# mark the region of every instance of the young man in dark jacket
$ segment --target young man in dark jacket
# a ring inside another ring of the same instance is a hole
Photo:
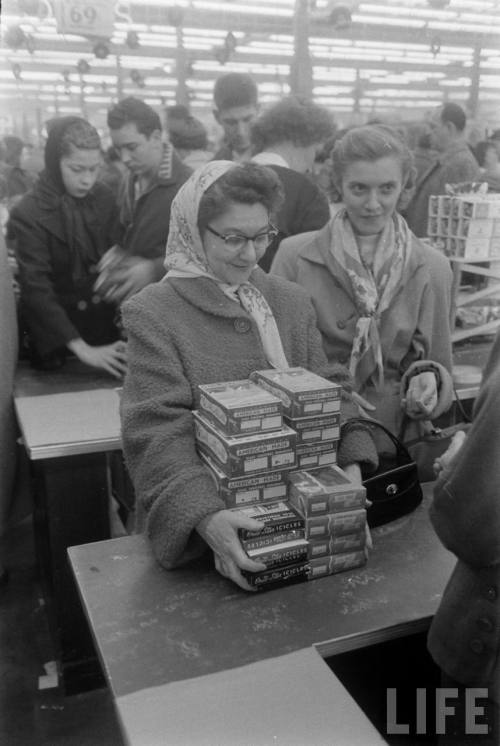
[[[124,229],[124,235],[120,246],[113,247],[102,259],[96,288],[109,302],[120,303],[152,282],[158,281],[164,274],[163,262],[169,227],[171,202],[179,189],[192,171],[182,163],[171,144],[163,140],[161,121],[157,113],[148,105],[139,99],[128,97],[116,104],[108,113],[107,121],[113,145],[128,170],[119,192],[120,220]]]

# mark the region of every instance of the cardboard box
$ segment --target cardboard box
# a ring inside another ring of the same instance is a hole
[[[500,237],[496,238],[494,238],[490,239],[490,257],[497,259],[500,258]]]
[[[285,426],[280,430],[237,437],[224,434],[200,415],[197,411],[193,411],[195,433],[198,449],[215,462],[226,475],[232,478],[265,471],[280,471],[294,468],[296,464],[295,453],[297,434],[290,428]]]
[[[333,465],[312,471],[296,471],[289,474],[289,502],[305,517],[321,516],[336,512],[343,512],[366,508],[366,489],[360,485],[354,484],[339,467]]]
[[[490,238],[450,238],[450,255],[473,260],[487,260],[490,253]]]
[[[199,385],[200,397],[199,410],[202,416],[214,424],[222,431],[229,435],[249,434],[257,432],[265,432],[282,429],[283,423],[282,413],[283,408],[280,400],[250,380],[242,380]]]
[[[253,573],[243,570],[242,574],[251,586],[263,590],[268,589],[282,585],[297,582],[301,582],[308,579],[310,570],[308,561],[301,562]]]
[[[259,531],[253,531],[246,529],[239,529],[239,535],[242,541],[272,534],[288,532],[292,530],[297,530],[304,529],[304,519],[287,501],[278,501],[274,503],[260,504],[243,508],[234,509],[235,511],[243,513],[245,516],[262,522],[262,529]]]
[[[299,469],[305,469],[309,470],[337,463],[336,462],[337,446],[337,440],[336,441],[328,442],[297,445],[296,450],[296,462]]]
[[[340,436],[340,413],[333,413],[335,414],[300,418],[291,418],[285,417],[285,423],[297,432],[297,445],[308,443],[331,441],[338,440]]]
[[[240,541],[245,551],[267,547],[270,547],[284,542],[293,541],[304,539],[304,528],[303,528],[271,534],[267,534],[263,536],[259,535],[253,538],[245,539],[240,538]]]
[[[247,550],[248,556],[253,560],[265,564],[267,569],[270,569],[282,565],[290,564],[307,560],[308,556],[308,542],[304,539],[299,539],[265,547]]]
[[[471,239],[478,238],[485,238],[489,239],[492,236],[494,223],[493,219],[470,219],[463,218],[459,220],[457,236]]]
[[[329,414],[340,411],[341,397],[341,387],[303,368],[297,367],[284,370],[271,369],[267,370],[254,371],[249,378],[282,400],[285,416],[295,418],[324,414]]]
[[[218,492],[228,508],[238,507],[263,502],[272,502],[287,499],[288,493],[288,487],[287,472],[282,471],[258,473],[254,475],[234,478],[228,477],[205,453],[200,452],[200,456],[209,470],[216,484]]]
[[[311,539],[308,543],[308,557],[311,559],[322,557],[329,555],[358,551],[364,549],[366,544],[366,534],[365,529],[354,533],[341,536],[335,536],[324,539]]]
[[[363,566],[366,562],[366,553],[362,550],[341,554],[335,554],[320,558],[309,560],[309,566],[310,570],[308,579],[311,580]]]
[[[340,536],[355,533],[365,529],[366,521],[366,509],[359,509],[353,511],[334,513],[326,515],[314,517],[304,518],[305,538],[309,540],[314,539],[325,539],[334,536]]]
[[[457,196],[454,198],[458,207],[458,212],[461,217],[484,219],[489,218],[496,219],[500,219],[500,195],[494,194],[483,195],[475,195]]]

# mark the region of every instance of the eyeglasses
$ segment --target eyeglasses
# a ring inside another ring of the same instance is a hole
[[[274,238],[278,235],[278,231],[273,225],[266,231],[261,232],[253,236],[248,236],[233,234],[223,235],[207,225],[207,230],[215,236],[223,240],[228,249],[235,252],[243,250],[249,241],[251,241],[257,251],[265,250],[272,242]]]

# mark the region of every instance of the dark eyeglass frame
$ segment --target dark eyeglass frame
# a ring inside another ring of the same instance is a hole
[[[269,229],[265,231],[261,231],[253,236],[246,236],[242,234],[231,234],[223,235],[207,224],[206,229],[215,236],[223,240],[227,246],[228,239],[237,239],[243,241],[242,248],[250,241],[254,242],[261,236],[266,236],[268,239],[268,244],[265,248],[271,244],[273,239],[277,236],[279,232],[277,228],[271,224],[270,225]]]

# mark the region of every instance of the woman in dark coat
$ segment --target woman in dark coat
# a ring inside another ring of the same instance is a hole
[[[125,372],[125,344],[115,323],[115,309],[102,301],[93,291],[97,271],[96,266],[103,255],[119,238],[118,213],[113,195],[107,187],[96,182],[101,164],[101,146],[98,132],[85,120],[73,116],[53,121],[45,148],[45,168],[34,187],[13,210],[10,217],[9,232],[13,237],[18,264],[21,293],[21,315],[28,332],[33,365],[43,368],[54,368],[62,365],[69,351],[87,365],[105,370],[118,377]]]

